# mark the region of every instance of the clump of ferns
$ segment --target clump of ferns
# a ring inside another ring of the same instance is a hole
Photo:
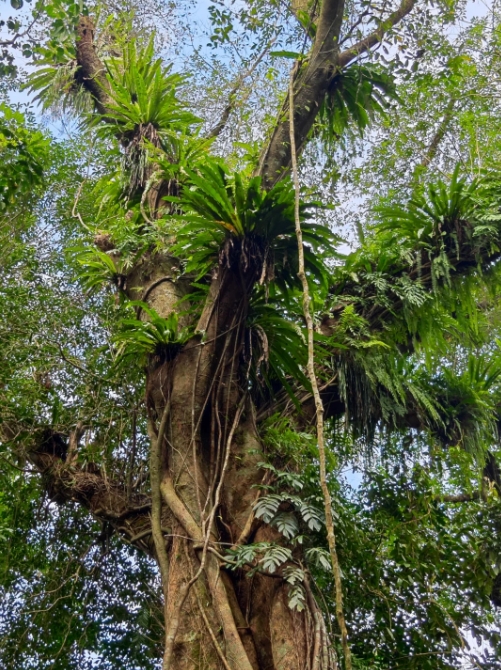
[[[168,130],[164,131],[163,147],[148,146],[150,160],[154,166],[154,172],[144,187],[143,200],[147,195],[150,188],[157,185],[160,179],[161,186],[157,198],[163,200],[164,213],[168,215],[181,214],[181,208],[178,200],[184,184],[188,178],[186,170],[193,169],[205,161],[214,138],[208,138],[200,136],[200,127],[195,127],[188,133],[184,133],[178,130],[174,132]],[[167,151],[165,147],[168,143]]]
[[[451,267],[457,262],[476,263],[478,253],[487,241],[485,235],[489,235],[493,241],[499,241],[499,225],[495,228],[483,225],[479,218],[479,202],[484,186],[481,178],[468,182],[466,178],[460,178],[458,164],[448,182],[440,180],[415,194],[406,205],[394,204],[381,206],[376,210],[380,220],[375,227],[376,237],[383,249],[396,246],[413,251],[413,261],[420,275],[431,272],[432,281],[435,288],[435,275],[443,276],[448,280]]]
[[[63,57],[59,56],[55,63],[52,50],[45,50],[43,57],[36,61],[36,65],[51,64],[44,67],[38,67],[35,73],[29,78],[27,87],[34,92],[38,92],[34,99],[40,102],[43,110],[50,110],[57,116],[59,111],[64,112],[69,109],[73,110],[78,114],[85,114],[91,112],[93,107],[92,98],[83,86],[78,76],[79,68],[75,54],[65,48]]]
[[[157,150],[161,150],[173,164],[177,161],[176,148],[172,138],[178,133],[185,135],[190,133],[191,127],[199,124],[200,120],[186,109],[178,97],[178,90],[185,82],[185,77],[171,72],[172,66],[165,67],[160,59],[154,59],[154,42],[152,37],[146,47],[138,49],[133,40],[124,47],[121,58],[111,58],[106,63],[107,70],[106,77],[107,83],[106,94],[109,99],[106,111],[99,119],[98,132],[107,137],[117,137],[123,148],[123,166],[128,175],[127,195],[130,198],[143,189],[154,170],[152,164],[152,156]]]
[[[86,9],[82,9],[77,3],[65,5],[61,4],[56,8],[52,8],[58,16],[53,16],[56,20],[52,22],[45,45],[36,47],[34,54],[34,64],[37,68],[29,77],[25,87],[32,91],[37,93],[35,100],[40,102],[43,110],[64,111],[70,108],[80,114],[84,114],[91,111],[93,107],[92,96],[85,90],[76,55],[75,38],[75,28],[81,13],[87,13]]]
[[[114,250],[114,254],[119,254],[124,260],[124,264],[128,267],[137,261],[140,255],[147,250],[158,248],[164,248],[170,236],[164,219],[155,220],[155,226],[148,225],[143,215],[141,203],[128,200],[126,194],[127,182],[123,180],[121,170],[112,174],[107,174],[99,179],[93,190],[97,211],[98,235],[103,241],[106,247],[104,251]],[[103,246],[95,241],[98,247]]]
[[[429,386],[439,400],[439,418],[431,424],[431,428],[438,439],[445,446],[458,445],[475,456],[479,462],[483,462],[487,450],[499,439],[497,424],[498,409],[501,396],[501,364],[498,353],[490,356],[475,355],[469,356],[464,365],[459,371],[449,366],[443,366],[441,374],[430,380]]]
[[[336,74],[331,80],[324,99],[321,104],[317,120],[313,133],[329,146],[347,138],[360,134],[371,124],[375,117],[385,115],[393,100],[398,100],[395,82],[389,74],[374,64],[360,64],[356,63]]]
[[[187,223],[179,231],[175,253],[187,260],[187,270],[205,274],[215,264],[242,273],[259,284],[273,283],[285,293],[298,286],[298,256],[294,214],[294,191],[290,181],[283,180],[267,192],[263,187],[260,176],[249,178],[238,172],[232,174],[222,162],[207,157],[195,171],[186,169],[186,179],[179,202],[185,212],[181,218]],[[304,245],[306,271],[310,280],[326,290],[330,282],[330,273],[325,261],[326,256],[333,253],[338,239],[327,227],[311,221],[311,214],[317,203],[302,203],[300,207]]]
[[[298,291],[292,296],[285,297],[277,292],[274,298],[266,297],[266,291],[262,287],[257,287],[250,297],[242,356],[245,368],[250,370],[250,382],[252,391],[256,399],[266,400],[283,390],[288,394],[294,404],[299,407],[297,395],[301,393],[311,393],[311,384],[305,372],[308,358],[306,336],[303,315],[301,309],[301,295]],[[314,335],[315,357],[317,375],[321,383],[333,378],[335,372],[332,366],[332,349],[345,348],[342,344],[315,331]]]
[[[402,334],[401,345],[406,346],[409,329],[419,340],[427,336],[427,332],[436,339],[436,318],[443,311],[443,321],[451,323],[451,312],[458,318],[458,297],[464,312],[471,301],[471,293],[467,278],[455,279],[457,265],[477,268],[486,253],[498,253],[501,247],[501,216],[499,212],[499,191],[495,186],[496,180],[480,178],[471,183],[460,177],[456,168],[449,182],[440,181],[417,193],[407,204],[384,205],[377,209],[379,220],[364,239],[361,247],[347,257],[345,264],[334,269],[330,293],[336,310],[340,311],[347,300],[357,305],[357,311],[378,327],[376,314],[387,317],[391,312],[394,328],[398,321],[406,321]]]
[[[266,302],[261,290],[260,295],[251,297],[246,325],[243,354],[244,366],[250,370],[250,383],[255,394],[262,395],[267,391],[273,393],[284,387],[291,397],[295,398],[295,386],[299,385],[307,389],[311,388],[310,382],[304,372],[307,361],[307,348],[305,336],[299,324],[287,318],[281,313],[284,306],[277,302]]]
[[[85,291],[90,294],[95,292],[105,286],[114,285],[121,291],[126,290],[127,276],[127,271],[125,263],[123,259],[112,251],[108,253],[100,250],[94,247],[78,246],[68,250],[69,253],[76,262],[78,267],[78,278]]]
[[[179,314],[173,312],[163,319],[153,308],[140,301],[130,301],[127,307],[136,309],[139,315],[144,314],[145,318],[125,318],[121,320],[118,332],[111,338],[116,348],[116,359],[118,365],[128,364],[139,365],[146,367],[155,368],[163,363],[174,359],[181,348],[193,334],[189,328],[179,326]]]

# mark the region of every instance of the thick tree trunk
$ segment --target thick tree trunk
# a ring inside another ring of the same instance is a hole
[[[207,306],[198,324],[199,336],[194,338],[170,361],[153,361],[147,380],[147,402],[152,419],[158,421],[168,405],[168,423],[161,449],[162,479],[161,489],[166,507],[163,525],[171,518],[172,531],[166,538],[169,560],[166,612],[166,646],[171,670],[192,670],[204,668],[230,668],[234,670],[298,670],[334,667],[320,651],[327,643],[320,621],[319,610],[312,597],[304,612],[292,611],[288,605],[288,585],[282,575],[284,566],[272,575],[257,572],[249,577],[249,569],[232,570],[221,558],[228,547],[255,542],[284,542],[284,538],[274,529],[254,518],[253,509],[264,474],[258,463],[265,460],[255,425],[253,407],[246,393],[246,377],[242,354],[246,308],[245,297],[254,278],[220,266],[218,275],[213,277]],[[150,294],[156,309],[164,318],[172,309],[173,283],[165,281]]]
[[[272,576],[257,573],[248,578],[246,570],[230,571],[214,552],[208,551],[204,569],[184,600],[184,590],[204,561],[202,534],[198,539],[188,523],[182,524],[180,515],[169,539],[169,582],[166,623],[167,629],[178,626],[174,636],[171,669],[221,668],[265,670],[302,670],[315,667],[329,667],[314,664],[315,630],[318,608],[310,602],[313,611],[295,612],[288,607],[288,588],[281,571]],[[211,535],[211,549],[217,547],[218,554],[244,536],[256,497],[254,486],[262,481],[262,474],[255,464],[259,459],[259,445],[254,434],[245,424],[232,442],[230,464],[226,473],[222,501]],[[197,526],[201,525],[197,507],[194,471],[198,468],[199,497],[204,508],[207,479],[201,466],[194,464],[190,454],[186,454],[187,463],[183,471],[174,472],[169,468],[165,478],[179,482],[174,491],[185,508],[191,508]],[[281,542],[282,538],[274,529],[254,521],[244,542]],[[185,423],[189,424],[189,406],[185,410]],[[207,505],[206,520],[211,510]]]

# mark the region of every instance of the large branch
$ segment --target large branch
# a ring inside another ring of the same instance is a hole
[[[346,307],[352,304],[359,316],[363,317],[372,336],[379,340],[388,331],[396,328],[400,333],[408,327],[406,317],[413,305],[404,302],[401,290],[402,280],[406,279],[419,286],[426,293],[432,294],[440,290],[440,279],[433,278],[434,262],[445,249],[450,267],[450,277],[453,282],[479,270],[485,273],[490,272],[501,257],[501,228],[498,235],[475,236],[475,225],[463,220],[443,224],[428,241],[428,249],[435,249],[435,253],[429,257],[418,244],[415,250],[409,249],[407,257],[415,260],[410,264],[398,250],[400,243],[398,239],[386,242],[385,250],[395,249],[393,264],[388,264],[382,277],[386,283],[387,288],[383,296],[374,281],[374,273],[378,273],[378,266],[381,250],[374,249],[374,244],[370,242],[357,251],[346,269],[338,268],[338,280],[331,290],[332,297],[338,296],[333,308],[324,317],[319,327],[322,335],[338,340],[340,318]],[[318,370],[319,377],[326,379],[321,392],[326,417],[341,416],[346,412],[366,431],[368,426],[374,427],[384,418],[380,402],[389,389],[373,388],[370,404],[364,395],[358,392],[357,387],[367,374],[349,351],[337,350],[333,344],[332,356],[344,358],[345,364],[351,369],[353,386],[347,380],[347,388],[344,393],[340,392],[338,376],[330,370]],[[404,402],[403,412],[397,422],[399,428],[429,429],[436,433],[444,443],[453,438],[453,426],[438,425],[410,392]],[[294,406],[284,391],[263,403],[258,409],[258,422],[278,411],[287,413],[289,407],[293,412]],[[311,394],[299,391],[297,397],[302,409],[302,420],[307,424],[316,416]],[[400,339],[399,352],[405,356],[412,354],[417,341],[409,329],[407,340]],[[461,239],[461,248],[457,250],[457,239]],[[501,491],[501,476],[498,471],[499,489]],[[371,382],[367,378],[367,389],[371,388]],[[443,287],[447,287],[446,280],[442,279]],[[416,319],[421,318],[418,311]]]
[[[418,0],[403,0],[398,9],[394,12],[385,20],[381,24],[379,28],[341,53],[338,58],[338,65],[340,69],[346,67],[360,55],[367,52],[383,40],[386,33],[410,13],[416,4]]]
[[[411,12],[418,0],[403,0],[399,8],[383,21],[378,29],[343,52],[339,54],[339,38],[344,8],[344,0],[323,0],[315,41],[309,58],[305,61],[298,61],[296,66],[298,70],[294,84],[294,122],[297,153],[301,154],[333,77],[360,55],[368,51],[384,39],[385,34]],[[271,138],[262,155],[259,170],[268,186],[272,186],[291,170],[291,156],[288,113],[289,102],[288,95],[282,106],[278,122],[273,130]]]
[[[77,79],[91,94],[95,102],[97,111],[101,114],[105,114],[110,99],[107,93],[108,85],[105,74],[106,70],[96,51],[94,43],[94,25],[91,17],[81,15],[76,28],[76,51],[77,61],[79,68],[76,75]]]
[[[150,555],[154,555],[154,545],[152,537],[151,514],[151,499],[146,495],[129,491],[125,485],[116,482],[104,475],[97,466],[91,463],[84,466],[77,463],[68,450],[68,444],[62,436],[48,429],[35,432],[35,443],[27,453],[28,460],[42,476],[43,486],[50,499],[59,504],[74,502],[78,503],[90,512],[94,518],[109,525],[127,541]]]
[[[343,18],[344,0],[324,0],[318,22],[315,41],[309,58],[305,62],[297,61],[298,70],[294,83],[294,121],[296,150],[299,155],[305,144],[327,90],[330,80],[336,71],[339,46],[339,36]],[[273,131],[272,136],[262,156],[259,171],[270,186],[279,181],[291,168],[291,153],[289,127],[289,102],[288,95],[282,107],[278,122]]]

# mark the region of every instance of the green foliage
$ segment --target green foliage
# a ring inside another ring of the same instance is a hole
[[[355,639],[353,643],[354,653],[369,661],[374,658],[385,667],[437,668],[456,668],[460,662],[456,649],[461,648],[461,627],[464,621],[469,621],[478,635],[483,627],[476,612],[486,606],[491,579],[485,544],[492,529],[484,514],[489,514],[483,504],[449,505],[441,503],[437,492],[443,488],[444,471],[418,463],[419,445],[402,461],[402,445],[395,450],[386,463],[371,471],[366,485],[360,490],[356,525],[341,524],[344,561],[353,566],[345,576],[345,583],[352,599]],[[356,616],[361,623],[369,611],[380,622],[377,631],[355,623]],[[374,547],[374,554],[353,565],[352,561],[363,545]],[[362,647],[368,636],[378,650],[368,656]],[[459,596],[465,587],[469,598]],[[365,575],[361,580],[359,570]]]
[[[152,37],[145,48],[138,48],[134,41],[130,41],[124,48],[122,58],[112,58],[107,61],[107,77],[108,87],[105,92],[111,99],[109,110],[101,119],[105,122],[101,132],[116,133],[123,137],[131,135],[139,128],[151,124],[161,135],[163,131],[182,131],[191,125],[199,122],[198,118],[186,110],[177,97],[177,90],[185,81],[181,75],[171,72],[172,66],[164,67],[161,59],[154,60],[154,43]]]
[[[291,610],[304,611],[306,604],[306,595],[302,584],[305,578],[304,570],[297,565],[291,564],[292,554],[290,549],[274,543],[262,542],[244,545],[228,551],[225,557],[229,568],[236,570],[243,567],[251,567],[248,573],[248,577],[252,577],[256,572],[261,571],[269,574],[273,574],[280,570],[288,586],[288,605]]]
[[[289,503],[297,510],[308,529],[315,531],[320,530],[322,522],[320,512],[312,506],[297,496],[286,494],[277,493],[264,496],[260,498],[254,509],[257,517],[274,526],[287,538],[291,539],[296,536],[299,529],[296,518],[293,514],[286,514],[279,512],[279,508],[282,503]]]
[[[323,514],[318,505],[318,499],[313,495],[309,485],[311,484],[307,476],[298,474],[287,470],[280,470],[270,463],[263,463],[259,465],[274,475],[274,484],[262,485],[263,493],[254,506],[255,516],[274,527],[287,539],[302,544],[304,539],[300,534],[301,526],[306,533],[320,531],[324,524]]]
[[[66,437],[79,420],[90,426],[79,448],[78,466],[100,469],[111,480],[147,496],[148,446],[142,372],[174,358],[194,333],[182,324],[196,321],[208,291],[209,272],[221,268],[253,278],[237,360],[253,412],[244,411],[261,432],[263,450],[258,467],[267,473],[254,509],[257,524],[269,524],[279,541],[246,544],[227,552],[227,568],[283,577],[291,610],[302,611],[306,602],[306,574],[330,625],[335,607],[318,482],[318,448],[310,431],[311,411],[294,224],[294,191],[287,179],[268,191],[241,161],[243,149],[257,155],[256,131],[266,112],[232,112],[250,136],[242,143],[236,123],[215,143],[203,137],[200,121],[180,95],[190,95],[199,111],[199,81],[187,82],[154,56],[153,42],[120,38],[126,46],[119,57],[103,46],[109,108],[78,142],[50,143],[12,110],[2,112],[0,141],[7,168],[0,173],[3,194],[2,222],[16,215],[3,240],[5,248],[13,230],[24,239],[0,270],[0,425],[22,426],[17,436],[0,445],[0,600],[0,662],[7,667],[155,667],[161,636],[157,576],[151,563],[87,520],[75,506],[40,505],[41,485],[26,467],[25,453],[40,426],[50,425]],[[467,76],[482,85],[479,68],[463,52],[452,60],[448,35],[428,70],[403,86],[398,100],[389,71],[368,63],[335,75],[320,113],[317,162],[336,163],[343,184],[356,187],[341,194],[360,212],[359,247],[344,259],[334,253],[338,238],[316,218],[316,205],[302,202],[300,213],[316,329],[315,358],[326,410],[328,479],[334,511],[347,617],[356,668],[450,670],[463,664],[465,629],[479,638],[479,648],[470,652],[487,667],[499,665],[499,620],[488,598],[501,567],[499,494],[494,480],[481,486],[486,452],[496,452],[500,398],[499,312],[500,181],[492,156],[499,150],[496,101],[491,119],[478,130],[474,95],[457,96],[458,80]],[[55,22],[32,83],[46,106],[57,95],[73,100],[84,91],[78,83],[73,38],[76,4],[55,1],[48,6]],[[167,318],[143,303],[125,300],[130,269],[176,253],[175,270],[195,291]],[[238,38],[237,15],[253,35],[250,51],[256,54],[259,30],[269,38],[278,5],[259,1],[212,13],[214,48]],[[331,143],[344,133],[354,144],[369,124],[379,124],[372,139],[385,157],[373,170],[377,191],[366,209],[359,202],[367,193],[361,176],[362,149],[350,167],[342,142],[334,155]],[[461,105],[460,131],[439,162],[443,179],[435,180],[436,170],[415,169],[453,94]],[[390,112],[392,99],[406,115],[419,107],[427,116],[398,129],[399,141],[387,137],[400,120]],[[303,175],[311,193],[324,186],[325,171],[305,165]],[[148,211],[148,200],[161,180],[166,209]],[[89,246],[89,233],[102,234],[114,249],[107,253]],[[281,56],[300,53],[293,34],[279,43]],[[269,85],[287,74],[277,66],[264,68]],[[413,18],[411,40],[429,40]],[[321,213],[340,222],[343,208]],[[407,152],[417,137],[424,139],[420,151]],[[408,47],[397,34],[394,45],[399,54]],[[100,288],[117,287],[119,300]],[[99,50],[111,33],[99,32]],[[471,497],[468,503],[449,503],[455,497]],[[301,14],[300,21],[309,32],[309,17]],[[463,168],[452,169],[459,151]],[[212,146],[227,158],[212,158]]]
[[[376,116],[384,114],[391,100],[397,100],[396,87],[393,79],[387,71],[371,64],[355,64],[333,77],[324,100],[321,106],[315,131],[325,142],[330,143],[341,138],[347,129],[352,126],[362,134]]]
[[[355,309],[360,316],[370,315],[375,337],[390,344],[395,343],[406,348],[421,342],[424,350],[435,351],[442,345],[446,351],[450,336],[467,333],[471,338],[478,337],[478,312],[475,302],[475,294],[482,290],[482,286],[494,291],[498,281],[494,273],[484,274],[478,268],[484,254],[498,254],[501,230],[495,218],[486,226],[484,219],[492,207],[496,207],[497,195],[491,187],[491,176],[468,183],[465,178],[459,179],[457,168],[448,184],[440,180],[422,192],[417,192],[406,206],[398,204],[381,206],[378,210],[379,219],[359,249],[346,258],[345,266],[335,269],[334,295],[343,297],[334,299],[334,306],[349,301],[359,306]]]
[[[69,250],[81,268],[78,275],[83,287],[90,293],[111,283],[119,286],[125,277],[123,273],[119,271],[120,261],[117,257],[116,263],[110,255],[94,247],[77,247]]]
[[[376,230],[384,247],[397,243],[403,244],[415,253],[421,253],[420,261],[422,265],[427,261],[430,267],[432,287],[436,293],[439,279],[443,279],[446,283],[450,283],[450,273],[458,263],[476,261],[485,245],[493,252],[498,249],[500,234],[500,230],[494,221],[490,227],[484,225],[483,218],[485,211],[485,197],[486,183],[475,179],[469,185],[465,178],[459,179],[459,166],[457,166],[448,185],[442,181],[429,185],[426,192],[416,194],[404,208],[398,205],[382,207],[378,210],[382,220]],[[489,191],[489,200],[492,207],[492,191]]]
[[[236,172],[232,174],[222,162],[207,159],[195,172],[186,170],[188,177],[179,202],[187,212],[180,217],[188,223],[178,231],[179,242],[173,251],[188,259],[187,271],[196,271],[201,277],[220,256],[229,267],[238,264],[244,272],[253,271],[260,278],[260,282],[273,281],[280,290],[287,292],[300,284],[297,275],[298,266],[294,214],[294,192],[290,181],[284,180],[268,191],[263,188],[260,177],[247,178],[244,174]],[[334,248],[338,238],[325,226],[311,222],[311,211],[317,205],[303,203],[300,209],[305,255],[305,269],[310,279],[318,288],[328,289],[330,273],[323,257],[335,255]]]
[[[446,366],[442,372],[442,377],[437,380],[437,398],[440,402],[440,417],[443,423],[443,438],[447,444],[457,444],[476,455],[483,456],[492,443],[498,439],[496,415],[499,404],[501,388],[499,381],[501,376],[501,363],[498,350],[494,356],[470,355],[458,371]]]
[[[44,13],[49,21],[48,38],[45,43],[36,45],[33,54],[29,53],[26,55],[33,55],[36,69],[29,77],[25,86],[37,94],[34,99],[40,102],[44,110],[56,109],[60,107],[64,110],[68,108],[74,109],[77,113],[88,112],[92,107],[91,97],[77,79],[78,65],[76,59],[75,30],[79,17],[88,13],[88,9],[82,1],[74,2],[70,0],[53,0],[44,5]]]
[[[173,312],[166,318],[160,317],[157,312],[146,304],[139,301],[129,301],[128,306],[137,307],[140,312],[144,312],[148,320],[124,318],[119,323],[119,327],[112,339],[117,346],[117,356],[120,363],[139,363],[144,365],[149,356],[154,356],[161,361],[174,357],[176,353],[192,334],[189,328],[180,327],[178,313]]]
[[[19,207],[40,191],[43,182],[49,146],[49,140],[41,131],[29,126],[24,115],[1,102],[0,107],[0,150],[2,158],[2,168],[0,172],[0,216],[4,216],[6,210],[10,210],[12,216]]]
[[[162,168],[168,163],[170,168],[188,157],[193,158],[196,154],[196,139],[190,142],[192,130],[200,125],[200,121],[178,97],[178,90],[185,82],[185,76],[171,72],[172,66],[164,66],[161,59],[154,59],[154,43],[153,36],[144,48],[139,48],[134,40],[124,46],[121,58],[107,58],[106,87],[102,87],[107,99],[106,113],[93,119],[98,134],[106,138],[118,138],[125,149],[123,160],[126,176],[125,193],[127,201],[143,190],[143,199]],[[152,160],[160,157],[161,164],[152,169]],[[199,142],[198,147],[206,148],[207,142]]]
[[[254,571],[260,568],[264,571],[272,574],[276,572],[278,568],[292,558],[292,554],[290,549],[277,544],[262,542],[243,546],[229,551],[227,555],[228,562],[232,569],[236,569],[245,565],[255,563]]]

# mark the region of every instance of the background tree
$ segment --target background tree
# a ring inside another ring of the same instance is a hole
[[[130,7],[57,2],[36,6],[24,52],[33,54],[36,67],[27,83],[43,106],[64,117],[70,137],[52,137],[6,103],[1,109],[2,308],[0,540],[6,545],[1,564],[0,658],[6,667],[105,668],[174,668],[286,669],[495,667],[499,666],[500,472],[496,461],[501,371],[498,342],[498,264],[500,244],[497,83],[499,40],[497,7],[482,20],[467,20],[464,5],[324,2],[215,4],[209,7],[207,36],[192,25],[186,5],[149,5],[129,16]],[[317,434],[321,413],[326,420],[327,493],[321,489]],[[341,255],[340,231],[359,234],[353,253]],[[311,297],[314,333],[302,309],[305,288]],[[7,25],[13,47],[24,29],[18,20]],[[151,35],[151,26],[165,19],[171,32]],[[314,376],[308,368],[308,339],[314,338]],[[299,159],[301,194],[290,173]],[[314,402],[315,380],[320,390],[322,412]],[[171,47],[181,53],[170,66]],[[303,254],[305,283],[298,277]]]

